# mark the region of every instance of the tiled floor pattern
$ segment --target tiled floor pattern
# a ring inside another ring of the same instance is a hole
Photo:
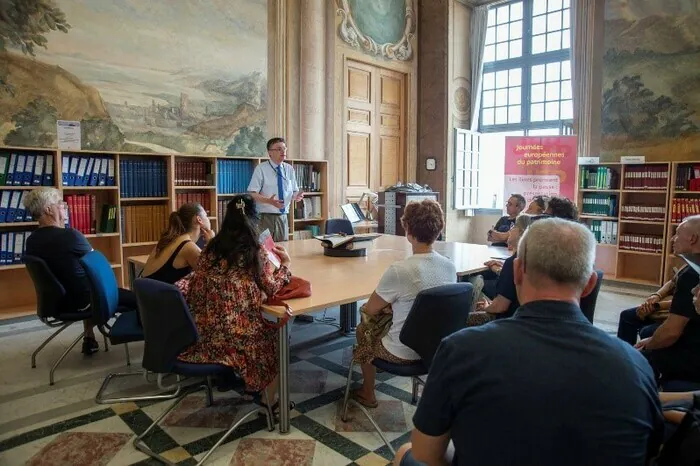
[[[77,334],[77,328],[65,332],[46,354],[40,353],[38,369],[29,369],[29,354],[49,332],[35,320],[0,325],[0,366],[9,377],[0,377],[0,465],[99,465],[158,464],[134,448],[131,441],[173,402],[96,405],[92,399],[106,373],[124,370],[123,349],[116,347],[85,360],[76,350],[57,371],[57,384],[51,388],[48,384],[48,365]],[[241,427],[216,451],[207,464],[216,465],[314,465],[386,465],[390,459],[389,452],[360,411],[351,407],[347,424],[340,419],[339,411],[354,337],[334,337],[314,346],[293,350],[290,383],[292,398],[297,405],[292,414],[292,429],[288,435],[267,431],[264,418],[255,418]],[[195,464],[220,437],[234,419],[251,409],[234,392],[215,393],[215,404],[208,408],[203,393],[190,395],[145,440],[148,447],[175,463],[185,465]],[[409,379],[379,373],[377,386],[378,408],[371,410],[375,420],[395,447],[407,441],[415,408],[411,403],[411,384]],[[639,296],[603,291],[599,299],[596,324],[608,331],[614,330],[620,310],[639,302]],[[321,324],[295,324],[292,335],[312,334],[320,329],[334,329]],[[147,387],[139,377],[129,385],[119,383],[118,389],[135,394]],[[132,345],[132,361],[140,360],[142,347]],[[353,379],[360,381],[359,369],[355,368]]]

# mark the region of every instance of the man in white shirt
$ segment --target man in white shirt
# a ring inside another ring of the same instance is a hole
[[[259,231],[269,230],[275,242],[287,241],[289,233],[288,218],[289,208],[292,200],[299,201],[303,199],[303,193],[299,189],[293,167],[285,161],[287,150],[285,138],[276,137],[267,141],[267,148],[270,159],[258,165],[255,169],[248,187],[249,192],[256,202],[260,218]]]

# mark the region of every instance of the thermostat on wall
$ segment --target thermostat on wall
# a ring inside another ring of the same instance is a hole
[[[434,158],[427,158],[426,161],[426,169],[431,171],[436,169],[436,159]]]

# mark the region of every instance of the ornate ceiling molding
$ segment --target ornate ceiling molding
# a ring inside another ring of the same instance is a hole
[[[357,25],[353,17],[351,9],[347,0],[337,0],[338,8],[337,13],[341,18],[341,23],[339,27],[339,35],[344,41],[353,47],[375,55],[379,55],[385,58],[403,61],[411,60],[413,55],[413,50],[411,42],[415,35],[416,19],[415,10],[413,6],[414,0],[405,0],[405,19],[403,36],[397,43],[391,43],[379,44],[372,38],[362,32]]]

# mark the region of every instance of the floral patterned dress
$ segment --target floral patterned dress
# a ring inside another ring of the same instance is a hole
[[[272,296],[289,282],[291,274],[285,265],[276,270],[261,251],[264,268],[262,279],[263,290],[256,283],[251,272],[235,266],[228,270],[220,263],[214,263],[212,254],[202,254],[193,273],[175,284],[183,293],[192,313],[199,335],[199,341],[182,353],[179,359],[185,362],[198,363],[223,364],[236,370],[244,380],[248,389],[258,391],[266,387],[274,378],[278,372],[277,341],[277,331],[264,325],[260,311],[264,295]]]

